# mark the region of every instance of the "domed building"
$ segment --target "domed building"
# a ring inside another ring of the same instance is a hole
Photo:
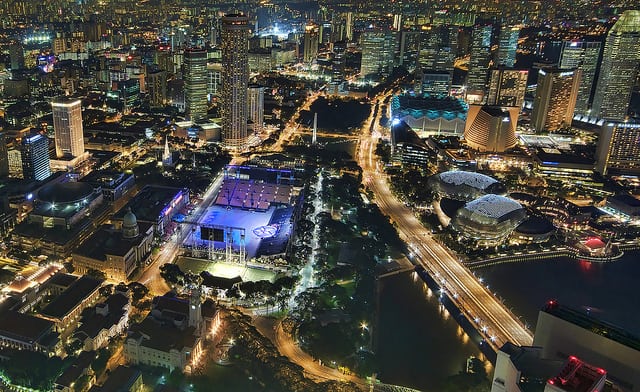
[[[503,243],[520,223],[525,220],[527,216],[526,211],[520,204],[509,198],[502,196],[493,194],[489,194],[469,202],[462,208],[457,211],[456,216],[452,219],[451,224],[452,228],[460,234],[464,238],[475,241],[478,246],[487,247],[497,246]]]
[[[463,171],[449,171],[433,175],[429,180],[429,184],[435,192],[437,192],[441,198],[446,198],[463,201],[470,201],[487,194],[495,194],[502,195],[506,194],[506,187],[499,181],[489,176],[480,173]]]
[[[67,182],[58,182],[44,186],[34,195],[27,196],[27,198],[34,196],[33,209],[26,219],[15,227],[12,236],[12,242],[26,250],[37,250],[44,254],[66,257],[95,226],[100,224],[107,218],[108,205],[104,201],[102,190],[87,183],[71,181]]]
[[[107,279],[119,282],[127,282],[137,268],[144,267],[151,259],[151,252],[153,236],[153,225],[148,223],[139,223],[134,213],[129,208],[123,218],[121,230],[106,224],[80,245],[73,253],[73,264],[77,272],[86,273],[92,269],[104,272]]]

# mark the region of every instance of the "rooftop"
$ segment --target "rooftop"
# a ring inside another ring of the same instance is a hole
[[[520,204],[513,200],[503,196],[492,194],[487,194],[466,204],[464,208],[478,214],[493,218],[498,219],[512,212],[523,208]]]
[[[106,381],[99,390],[102,392],[116,392],[127,391],[131,388],[138,378],[142,377],[140,370],[127,366],[120,365],[110,373]]]
[[[115,220],[121,220],[128,211],[128,207],[136,215],[138,222],[144,221],[152,223],[156,223],[161,215],[173,200],[181,197],[185,191],[180,188],[147,185],[124,207],[117,212],[114,217]]]
[[[79,202],[88,197],[94,192],[94,188],[89,184],[81,182],[67,182],[65,183],[58,183],[47,186],[41,189],[38,193],[38,198],[42,201],[50,203],[68,203]]]
[[[391,107],[394,118],[401,118],[407,116],[418,118],[426,116],[431,119],[435,119],[440,117],[446,120],[453,120],[457,118],[465,119],[468,111],[468,105],[462,100],[450,96],[442,95],[433,95],[425,94],[423,95],[403,94],[394,96],[391,101]]]
[[[48,320],[38,317],[13,311],[6,311],[0,317],[0,334],[19,340],[30,342],[35,342],[37,341],[51,331],[54,323]]]
[[[466,185],[477,189],[484,190],[494,184],[500,182],[495,179],[486,175],[480,173],[461,171],[450,171],[437,174],[442,182],[457,186]]]
[[[64,317],[69,313],[82,301],[98,289],[101,285],[102,281],[86,275],[76,280],[73,284],[47,305],[41,312],[42,315],[60,319]]]
[[[542,311],[552,315],[604,337],[636,350],[640,351],[640,338],[619,327],[576,310],[559,304],[557,301],[551,300],[543,307]]]
[[[140,235],[134,238],[124,238],[120,230],[116,230],[108,225],[104,225],[90,237],[81,244],[73,253],[97,260],[107,261],[107,255],[120,256],[124,256],[133,248],[139,245],[145,237],[145,233],[153,226],[149,223],[142,222],[138,224]]]
[[[560,371],[558,375],[548,380],[548,384],[553,385],[557,389],[568,392],[589,392],[597,390],[597,386],[601,383],[607,374],[605,370],[585,363],[572,355]]]

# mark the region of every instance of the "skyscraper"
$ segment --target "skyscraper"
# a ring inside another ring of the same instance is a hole
[[[308,22],[305,27],[304,35],[303,50],[303,62],[308,63],[313,62],[316,58],[318,52],[319,38],[319,29],[318,25],[312,22]]]
[[[520,29],[518,26],[502,26],[500,32],[499,39],[499,43],[497,55],[497,64],[506,66],[507,67],[513,67],[516,61],[516,54]]]
[[[488,79],[491,56],[491,49],[492,25],[477,25],[473,27],[470,52],[469,67],[467,78],[467,97],[474,102],[480,102],[484,101]]]
[[[602,174],[606,174],[610,171],[619,173],[640,174],[640,124],[621,123],[605,123],[602,127],[598,143],[597,149],[596,170]]]
[[[570,126],[572,121],[581,77],[581,73],[580,69],[570,70],[552,69],[554,70],[540,70],[538,78],[537,87],[534,99],[533,109],[531,122],[536,131],[556,131],[566,126]]]
[[[248,116],[249,120],[253,123],[253,129],[254,133],[260,132],[262,130],[264,121],[264,87],[257,85],[253,84],[248,86]]]
[[[190,48],[185,50],[183,63],[184,67],[183,73],[185,97],[185,111],[187,119],[197,123],[206,119],[208,106],[207,97],[207,53],[205,49],[199,48]]]
[[[601,47],[601,42],[580,41],[564,41],[559,66],[562,69],[581,69],[581,76],[575,110],[575,113],[586,114],[590,108],[592,91],[595,80],[595,76],[598,64]]]
[[[248,134],[247,129],[247,99],[249,72],[248,61],[248,41],[250,29],[248,22],[248,17],[243,14],[227,14],[222,19],[222,30],[221,34],[222,44],[222,91],[221,98],[222,130],[223,142],[229,148],[236,150],[241,150],[246,146]]]
[[[491,75],[487,103],[488,105],[492,105],[516,107],[521,108],[523,104],[526,91],[528,72],[527,70],[519,70],[498,68],[491,71]]]
[[[640,58],[640,10],[629,10],[624,12],[608,33],[605,43],[604,54],[593,103],[593,113],[600,118],[612,120],[623,120],[626,116],[633,87],[636,80]]]
[[[40,134],[36,134],[22,138],[22,151],[21,151],[23,171],[23,178],[26,180],[35,180],[39,181],[45,179],[51,175],[49,154],[48,149],[48,139]]]
[[[392,71],[394,60],[395,38],[395,32],[386,29],[384,30],[369,30],[362,33],[362,56],[360,73],[361,77],[365,77],[378,74],[387,75]]]
[[[424,69],[433,70],[453,71],[458,43],[458,26],[450,25],[444,25],[440,26],[432,26],[429,30],[422,32],[418,61],[420,66]]]
[[[79,157],[85,153],[84,145],[82,115],[81,100],[76,98],[59,97],[52,101],[52,106],[55,140],[56,155],[58,158],[69,157]]]

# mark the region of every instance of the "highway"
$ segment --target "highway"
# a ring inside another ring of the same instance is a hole
[[[395,223],[400,236],[409,246],[411,257],[428,271],[448,293],[450,298],[465,312],[468,319],[474,321],[488,344],[496,350],[508,341],[520,345],[531,345],[533,340],[531,332],[484,286],[478,280],[449,250],[435,240],[427,229],[420,223],[411,210],[398,200],[391,192],[385,175],[378,170],[378,158],[374,151],[380,136],[377,130],[380,112],[371,123],[363,128],[357,156],[358,161],[363,170],[363,181],[374,193],[375,197],[374,201],[384,214],[388,215]],[[376,104],[386,97],[389,93],[378,99]]]

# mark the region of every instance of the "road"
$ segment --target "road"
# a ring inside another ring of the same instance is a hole
[[[380,114],[379,112],[370,127],[365,127],[362,131],[358,154],[358,161],[363,170],[363,181],[374,193],[375,197],[374,201],[384,214],[388,215],[396,225],[400,236],[409,245],[413,258],[429,272],[449,294],[452,300],[467,313],[467,317],[478,325],[478,329],[493,348],[498,349],[508,341],[520,345],[532,345],[532,333],[485,287],[477,279],[449,250],[435,240],[427,229],[420,223],[411,210],[398,200],[391,192],[385,175],[378,170],[378,158],[374,152],[380,135],[377,129]],[[377,103],[386,96],[377,99]]]
[[[146,285],[152,295],[156,296],[164,294],[171,289],[160,275],[160,266],[166,263],[172,263],[178,255],[181,245],[192,231],[197,222],[201,220],[206,210],[213,202],[222,184],[223,176],[221,172],[210,185],[203,195],[202,200],[191,214],[194,218],[194,221],[182,223],[179,230],[167,241],[155,257],[151,264],[146,269],[138,280],[142,284]]]
[[[270,149],[273,151],[282,151],[284,143],[290,140],[294,135],[300,126],[297,122],[299,116],[301,111],[309,111],[312,104],[322,93],[318,92],[314,92],[306,98],[305,102],[296,110],[287,123],[285,127],[280,136],[276,142]]]
[[[284,331],[280,321],[262,317],[254,317],[253,323],[260,332],[262,334],[270,339],[278,349],[281,355],[285,356],[292,362],[297,364],[305,369],[306,376],[320,382],[330,380],[348,382],[352,382],[365,390],[369,390],[370,384],[365,380],[352,375],[345,375],[336,369],[322,365],[308,354],[298,347],[289,334]]]

